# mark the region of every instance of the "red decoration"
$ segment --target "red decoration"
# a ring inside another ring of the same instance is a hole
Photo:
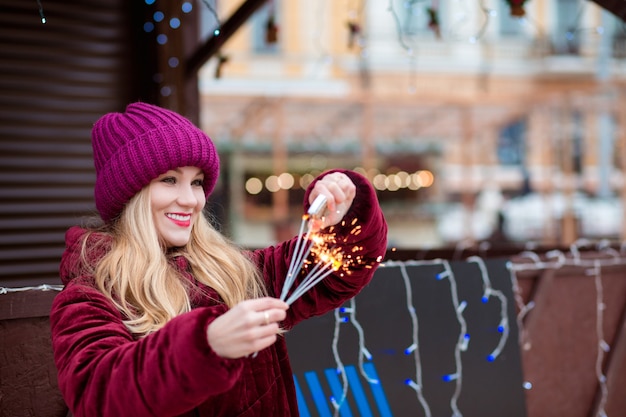
[[[438,12],[436,9],[432,8],[428,8],[427,10],[429,17],[428,27],[434,32],[438,40],[439,39],[441,38],[440,26],[439,23]]]
[[[361,29],[359,24],[353,21],[349,21],[348,20],[347,25],[349,31],[348,44],[348,48],[352,48],[358,35],[360,34]]]
[[[277,42],[278,38],[278,27],[275,22],[275,19],[273,15],[270,15],[267,21],[266,26],[266,37],[265,39],[267,44],[273,44]]]
[[[506,0],[509,4],[510,8],[510,15],[514,17],[524,17],[525,13],[524,4],[527,0]]]
[[[223,54],[218,52],[217,56],[218,60],[217,65],[215,71],[215,78],[217,79],[221,78],[221,74],[223,65],[228,62],[229,58],[229,57]]]

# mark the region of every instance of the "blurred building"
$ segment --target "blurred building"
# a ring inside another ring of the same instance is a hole
[[[624,96],[626,32],[621,18],[589,1],[539,0],[524,2],[516,10],[506,1],[435,0],[431,1],[299,1],[271,0],[261,7],[200,71],[200,123],[219,145],[227,172],[223,193],[230,232],[239,243],[254,246],[270,243],[292,233],[301,214],[302,187],[320,170],[339,167],[362,170],[375,184],[390,224],[389,242],[396,247],[430,247],[481,242],[550,245],[568,245],[580,238],[623,240],[624,232]],[[221,17],[231,14],[239,2],[220,1],[217,8],[203,7],[202,36],[212,36],[220,30]]]

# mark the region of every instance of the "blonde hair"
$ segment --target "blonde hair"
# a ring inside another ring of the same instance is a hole
[[[112,238],[109,250],[96,265],[94,272],[96,285],[105,296],[110,299],[126,318],[124,322],[128,329],[137,336],[144,336],[159,329],[174,317],[191,310],[190,289],[193,284],[181,275],[171,261],[171,256],[183,256],[188,260],[193,278],[215,290],[229,308],[244,300],[264,296],[266,291],[258,270],[245,253],[214,228],[203,214],[198,217],[192,229],[190,240],[186,246],[169,255],[163,243],[159,239],[151,212],[149,188],[146,187],[129,201],[121,215],[106,231]],[[87,249],[84,243],[83,257]]]

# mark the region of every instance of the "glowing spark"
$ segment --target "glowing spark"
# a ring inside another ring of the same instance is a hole
[[[326,208],[325,198],[320,196],[312,203],[308,213],[303,215],[297,241],[282,291],[280,299],[290,305],[319,282],[334,272],[341,276],[349,275],[353,266],[365,264],[365,268],[371,268],[362,257],[354,254],[362,250],[362,246],[355,245],[349,249],[348,253],[344,253],[338,245],[347,241],[337,242],[334,226],[329,227],[326,232],[322,233],[319,226],[325,221],[323,215]],[[349,232],[349,236],[355,236],[361,233],[362,228],[355,217],[350,223],[352,227]],[[294,285],[297,275],[306,274],[302,280],[290,294],[291,289]],[[347,225],[344,219],[342,226]],[[375,262],[380,262],[380,256]]]

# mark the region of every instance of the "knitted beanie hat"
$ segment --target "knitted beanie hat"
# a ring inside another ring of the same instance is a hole
[[[92,144],[97,178],[94,191],[96,207],[104,221],[108,222],[119,216],[127,202],[138,192],[155,178],[171,169],[187,166],[199,167],[204,173],[204,191],[207,198],[215,186],[219,172],[219,158],[213,142],[205,133],[186,118],[172,111],[150,104],[138,102],[128,105],[124,113],[107,113],[94,124],[92,131]]]

